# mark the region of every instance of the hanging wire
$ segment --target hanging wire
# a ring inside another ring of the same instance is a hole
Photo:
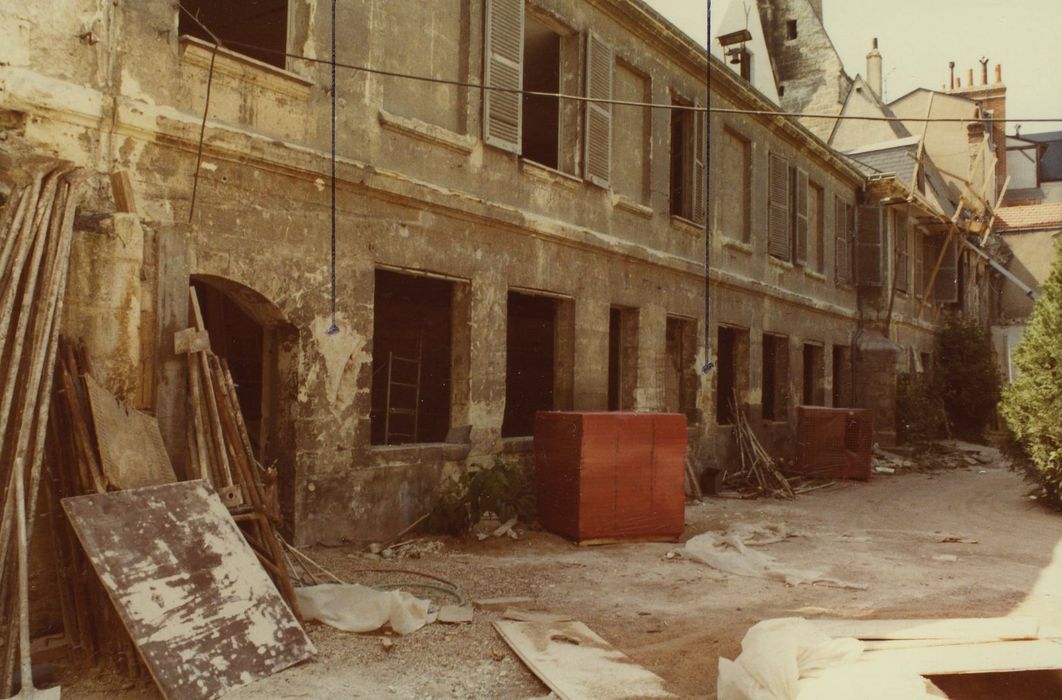
[[[337,0],[332,0],[331,5],[331,269],[331,324],[327,331],[327,335],[336,335],[339,331],[336,319],[336,301],[337,297],[336,284],[337,233],[336,174],[337,149],[336,142],[337,127],[336,122],[337,87],[336,38],[336,6]]]
[[[193,185],[189,208],[188,223],[192,222],[194,215],[205,135],[205,131],[209,110],[216,57],[222,41],[209,29],[199,21],[197,17],[181,4],[180,9],[205,31],[210,36],[214,43],[209,68],[204,107],[197,148],[196,162],[193,177]]]
[[[710,321],[711,317],[710,275],[711,253],[712,242],[710,221],[711,199],[709,195],[712,191],[711,184],[711,121],[710,114],[704,114],[705,127],[704,161],[705,165],[704,218],[704,290],[703,331],[704,363],[702,367],[702,374],[707,375],[714,366],[711,353],[711,341],[712,333]],[[710,111],[711,89],[711,74],[710,69],[706,69],[707,92],[706,99],[706,109]],[[707,36],[711,37],[711,0],[706,0],[707,10]]]

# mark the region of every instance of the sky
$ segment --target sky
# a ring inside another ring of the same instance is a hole
[[[873,38],[877,36],[884,63],[886,100],[897,98],[918,87],[940,89],[945,81],[948,61],[956,61],[956,74],[966,84],[967,70],[973,67],[977,83],[980,79],[979,57],[988,57],[990,81],[997,62],[1003,65],[1003,79],[1007,87],[1007,116],[1022,118],[1062,117],[1062,0],[824,0],[823,14],[826,28],[850,75],[865,74],[865,57]],[[706,45],[707,0],[646,0],[649,4],[700,43]],[[1062,122],[1025,124],[1021,129],[1026,134],[1062,130]],[[1007,133],[1014,133],[1014,124],[1009,124]]]

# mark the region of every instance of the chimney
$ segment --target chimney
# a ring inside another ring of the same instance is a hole
[[[973,87],[974,85],[974,76],[973,69],[971,68],[969,69],[968,70],[968,87]]]
[[[995,83],[999,84],[1003,82],[1002,79],[1002,69],[1001,64],[996,64],[995,69]]]
[[[982,57],[979,61],[981,68],[981,85],[988,85],[988,58]]]
[[[949,78],[948,80],[949,90],[954,90],[956,86],[955,83],[955,77],[954,72],[955,62],[951,60],[948,64],[948,74]]]
[[[872,42],[872,49],[867,55],[867,83],[871,89],[879,99],[883,99],[882,88],[882,56],[878,49],[878,39],[874,38]]]

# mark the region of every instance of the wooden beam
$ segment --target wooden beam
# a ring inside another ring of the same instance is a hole
[[[948,245],[950,244],[955,233],[954,228],[948,232],[945,242],[937,259],[932,272],[930,278],[925,287],[916,317],[916,319],[921,319],[922,315],[930,294],[935,284],[935,281],[941,267],[946,254]]]
[[[996,204],[992,211],[992,215],[985,230],[980,242],[982,249],[992,233],[998,210],[1002,205],[1006,193],[1008,189],[1011,178],[1008,174],[999,195]]]
[[[908,202],[912,200],[917,189],[918,174],[922,166],[922,161],[925,150],[925,141],[930,123],[928,120],[930,119],[935,93],[931,92],[929,98],[925,116],[926,120],[923,125],[923,129],[916,154],[915,163],[910,190],[911,194],[908,199]]]

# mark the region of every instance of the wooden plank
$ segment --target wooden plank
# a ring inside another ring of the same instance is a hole
[[[497,621],[494,627],[516,654],[561,700],[604,700],[637,697],[644,698],[663,698],[676,697],[665,689],[663,680],[634,662],[580,622]]]
[[[211,346],[208,331],[194,328],[189,328],[174,333],[174,354],[178,355],[209,350]]]
[[[127,406],[111,394],[90,375],[86,375],[85,379],[91,407],[103,473],[108,481],[120,490],[176,482],[176,476],[162,440],[157,421],[154,417]]]
[[[272,583],[222,502],[207,482],[199,480],[104,494],[62,499],[62,505],[133,641],[164,696],[171,700],[218,697],[226,691],[268,676],[310,657],[316,651]]]
[[[827,634],[834,637],[853,637],[864,640],[930,640],[981,641],[1030,640],[1040,637],[1036,619],[1016,617],[996,618],[912,619],[858,620],[836,620],[826,619],[812,620],[811,623]]]
[[[922,675],[942,675],[984,673],[997,673],[1062,669],[1062,643],[1054,640],[1027,640],[945,646],[879,650],[866,652],[858,663],[893,666]]]
[[[113,196],[117,211],[125,213],[138,213],[137,208],[135,195],[128,171],[120,170],[111,173],[110,178]]]

